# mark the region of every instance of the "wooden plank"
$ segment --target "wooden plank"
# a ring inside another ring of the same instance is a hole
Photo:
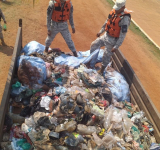
[[[133,69],[132,68],[129,63],[119,49],[118,51],[116,51],[115,55],[117,56],[123,67],[127,73],[130,78],[131,82],[132,80],[132,79],[135,73]]]
[[[128,75],[125,71],[118,57],[116,57],[118,56],[114,54],[113,56],[112,56],[118,68],[120,73],[124,76],[129,85],[129,87],[132,83],[130,80],[129,76]]]
[[[10,67],[6,83],[2,99],[0,107],[0,141],[1,143],[2,139],[3,128],[5,116],[8,106],[9,102],[10,92],[11,87],[12,79],[14,75],[16,63],[16,60],[19,53],[20,55],[20,51],[22,46],[22,28],[20,27],[19,26],[18,31],[16,41],[14,48],[14,49],[13,53]]]
[[[131,91],[130,94],[131,100],[131,104],[132,102],[133,104],[138,106],[137,111],[140,111],[140,109],[138,105],[136,100],[133,95]]]
[[[159,140],[160,138],[160,120],[159,115],[156,111],[156,109],[153,111],[157,114],[155,116],[151,116],[153,115],[152,109],[148,109],[151,107],[146,107],[152,105],[152,102],[148,101],[151,99],[144,100],[146,99],[143,99],[147,97],[147,94],[144,92],[142,87],[140,88],[138,87],[137,89],[137,84],[141,84],[134,72],[130,65],[129,64],[122,55],[120,56],[116,54],[114,54],[113,57],[114,63],[117,63],[113,65],[116,66],[117,66],[120,71],[120,72],[126,79],[130,87],[131,95],[131,101],[132,101],[139,106],[140,110],[143,110],[145,113],[147,118],[153,123],[155,132],[155,136],[158,142],[160,142]],[[150,104],[145,104],[146,102]],[[154,109],[154,104],[152,108]]]
[[[150,110],[150,113],[153,119],[159,128],[160,131],[160,115],[152,101],[145,90],[143,86],[136,75],[132,68],[121,52],[120,50],[116,52],[114,56],[115,57],[117,57],[121,63],[123,67],[130,79],[131,83],[133,83],[142,99],[143,99],[143,104],[144,102],[146,108]]]
[[[156,122],[157,126],[159,126],[159,131],[160,129],[160,115],[158,111],[152,101],[149,97],[147,93],[144,89],[141,83],[136,75],[134,75],[133,80],[133,82],[138,92],[143,100],[143,102],[145,105],[150,111],[150,113],[155,122]]]
[[[113,63],[112,63],[112,66],[114,69],[117,70],[118,72],[120,72],[119,70],[121,70],[122,67],[122,64],[121,65],[120,64],[118,65],[118,63],[121,63],[120,61],[119,62],[117,62],[117,65],[115,61],[116,60],[116,56],[113,56],[112,61]],[[134,97],[133,95],[132,92],[130,92],[131,103],[133,103],[134,105],[137,105],[138,107],[137,109],[138,109],[138,111],[140,111],[138,104],[137,103],[136,99]],[[119,66],[119,68],[118,67]],[[113,59],[114,58],[114,59]],[[118,65],[118,66],[117,66]]]
[[[115,62],[113,58],[112,59],[112,66],[115,70],[119,72],[119,69]]]
[[[118,70],[121,69],[122,66],[118,65],[121,67],[119,69],[118,67],[114,59],[116,58],[113,59],[112,57],[112,66],[116,71],[121,72]],[[132,93],[130,91],[130,95],[131,103],[133,103],[133,104],[138,106],[138,105]],[[140,111],[139,106],[138,109],[137,107],[138,111]]]
[[[150,121],[152,122],[154,130],[154,135],[158,143],[160,143],[160,132],[156,125],[154,120],[152,118],[150,114],[150,110],[148,110],[144,104],[142,99],[141,98],[134,85],[131,81],[127,81],[132,83],[130,85],[130,89],[131,93],[130,91],[131,102],[136,105],[138,106],[138,111],[143,110],[145,113],[145,115],[149,120]],[[113,67],[117,69],[118,71],[121,70],[121,72],[123,75],[126,74],[125,76],[128,78],[128,74],[125,71],[120,61],[119,61],[117,56],[115,54],[113,57]]]

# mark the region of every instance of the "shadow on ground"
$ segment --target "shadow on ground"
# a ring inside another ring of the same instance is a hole
[[[13,2],[12,2],[5,0],[6,1],[0,0],[0,2],[1,2],[7,5],[11,5],[15,3]]]
[[[15,49],[11,46],[4,46],[0,45],[0,53],[3,53],[7,55],[7,56],[11,56],[13,53],[13,49]]]

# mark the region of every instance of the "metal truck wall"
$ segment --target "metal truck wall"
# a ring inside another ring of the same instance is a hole
[[[12,79],[13,77],[15,72],[16,60],[18,56],[19,55],[22,48],[22,20],[19,21],[19,25],[16,41],[14,48],[14,50],[12,56],[11,64],[10,66],[8,75],[4,91],[0,106],[0,143],[2,140],[2,136],[3,128],[5,116],[6,112],[7,114],[9,103],[10,94]]]
[[[160,143],[160,117],[159,113],[154,105],[152,101],[149,97],[147,93],[141,83],[130,65],[126,59],[123,55],[119,49],[113,56],[113,67],[123,75],[126,79],[129,85],[130,89],[131,102],[137,105],[139,109],[144,111],[147,118],[152,122],[154,129],[154,136],[155,136],[158,143]]]

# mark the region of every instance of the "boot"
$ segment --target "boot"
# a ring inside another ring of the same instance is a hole
[[[103,75],[104,69],[105,71],[106,66],[104,66],[102,65],[101,69],[97,71],[100,75]]]
[[[45,47],[45,52],[48,53],[48,51],[49,47]]]
[[[3,46],[7,46],[6,45],[3,38],[1,40]]]
[[[73,55],[76,57],[78,57],[76,50],[75,52],[74,50]]]

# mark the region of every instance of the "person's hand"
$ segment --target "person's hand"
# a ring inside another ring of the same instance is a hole
[[[97,33],[97,37],[98,37],[102,34],[99,33]]]
[[[74,35],[75,31],[75,28],[72,28],[72,32]]]
[[[51,36],[51,31],[49,29],[47,34],[49,35],[47,36]]]
[[[119,49],[114,48],[112,48],[111,52],[115,52]]]
[[[8,22],[4,21],[5,24],[8,24],[6,23]]]

